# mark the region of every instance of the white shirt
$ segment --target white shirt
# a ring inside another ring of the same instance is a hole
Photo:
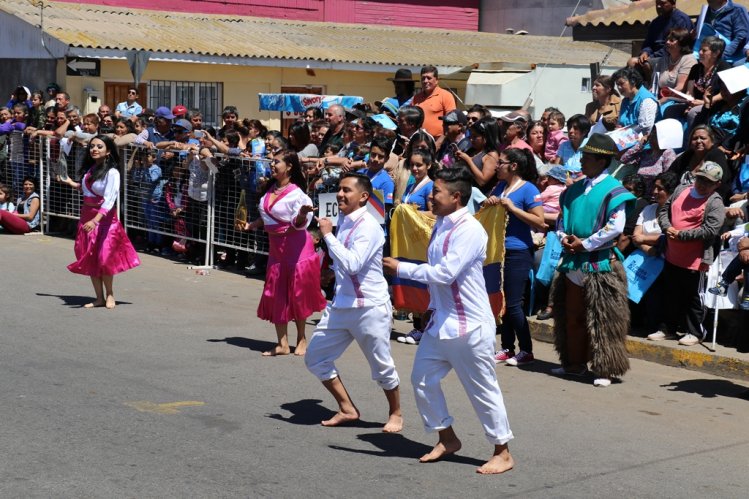
[[[269,203],[270,209],[270,213],[267,212],[265,206],[265,200],[275,192],[272,187],[261,199],[258,207],[263,222],[266,226],[278,224],[280,222],[288,223],[294,226],[294,220],[299,213],[302,206],[311,206],[312,202],[302,189],[295,185],[288,185],[283,197],[279,196]],[[305,229],[311,222],[314,214],[311,212],[306,215],[306,223],[302,226],[295,226],[300,230]]]
[[[91,189],[89,189],[85,178],[81,181],[81,185],[83,196],[89,197],[102,196],[104,199],[99,211],[100,213],[105,214],[114,206],[118,196],[120,184],[120,175],[117,168],[109,168],[104,178],[96,181],[91,184]]]
[[[438,217],[428,249],[428,264],[417,264],[406,262],[399,263],[397,273],[400,278],[409,279],[427,284],[430,292],[430,308],[433,314],[425,332],[440,339],[455,338],[469,333],[488,323],[495,324],[488,297],[483,272],[483,263],[486,257],[487,235],[480,223],[468,212],[467,208],[462,208],[446,217]]]
[[[658,203],[652,203],[644,208],[641,212],[636,223],[636,226],[641,226],[641,230],[644,235],[661,234],[662,230],[658,222],[657,214],[659,207]]]
[[[324,239],[328,247],[329,253],[334,263],[333,267],[336,277],[336,290],[332,308],[358,308],[382,305],[389,300],[388,285],[383,275],[382,268],[383,247],[385,242],[384,232],[372,215],[368,213],[366,207],[362,207],[347,216],[339,215],[338,231],[336,237],[331,233],[325,235]]]

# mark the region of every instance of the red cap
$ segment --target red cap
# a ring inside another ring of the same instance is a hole
[[[186,115],[188,111],[186,107],[182,105],[177,105],[172,108],[172,114],[176,116]]]

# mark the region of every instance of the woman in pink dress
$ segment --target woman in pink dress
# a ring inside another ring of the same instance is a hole
[[[113,140],[107,136],[99,135],[89,142],[83,164],[87,172],[80,183],[67,178],[60,181],[82,192],[83,200],[74,249],[77,261],[67,266],[71,272],[89,276],[95,290],[95,301],[87,304],[83,308],[105,307],[112,310],[116,304],[113,292],[113,276],[135,267],[141,263],[118,218],[115,205],[120,188],[119,156]]]
[[[263,294],[258,307],[258,317],[273,323],[277,332],[278,343],[274,349],[264,352],[264,356],[286,355],[290,353],[288,338],[288,322],[295,321],[297,329],[297,344],[294,355],[304,355],[306,348],[305,327],[307,318],[313,313],[325,309],[326,301],[320,290],[320,263],[311,238],[306,229],[312,219],[312,201],[305,193],[305,179],[297,154],[291,151],[282,151],[275,155],[271,163],[271,176],[273,180],[266,186],[259,205],[260,217],[254,221],[238,225],[241,230],[255,230],[263,226],[268,235],[270,243],[269,257]]]

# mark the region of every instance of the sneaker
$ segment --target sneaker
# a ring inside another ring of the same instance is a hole
[[[661,341],[669,339],[677,339],[677,335],[669,334],[665,332],[661,331],[657,331],[657,332],[647,335],[647,339],[651,341]]]
[[[740,309],[745,311],[749,311],[749,294],[744,294],[740,303],[739,306]]]
[[[546,320],[551,319],[553,315],[553,311],[550,307],[538,313],[536,317],[537,320]]]
[[[496,352],[494,359],[496,364],[502,363],[507,361],[514,356],[514,352],[508,349],[503,349]]]
[[[611,385],[611,379],[609,378],[596,378],[593,383],[595,387],[607,387]]]
[[[397,341],[402,343],[414,345],[418,345],[423,334],[423,332],[416,329],[414,329],[406,335],[397,338]]]
[[[728,288],[728,284],[722,281],[721,281],[716,284],[716,286],[709,288],[708,291],[712,294],[718,295],[724,297],[727,295]]]
[[[581,377],[587,374],[587,368],[583,368],[582,370],[578,371],[574,371],[568,370],[563,367],[559,367],[551,369],[551,373],[555,375],[562,376],[574,376]]]
[[[533,354],[521,350],[518,354],[506,360],[506,364],[512,366],[521,366],[530,364],[534,362],[534,358]]]
[[[692,346],[697,344],[701,342],[702,340],[696,336],[691,334],[686,334],[685,336],[681,338],[678,342],[679,345],[688,346]]]

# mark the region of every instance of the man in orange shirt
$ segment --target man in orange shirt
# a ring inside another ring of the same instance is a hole
[[[456,109],[456,105],[454,97],[448,90],[443,89],[439,86],[438,71],[436,67],[432,66],[425,66],[420,70],[422,89],[413,99],[413,105],[418,105],[424,112],[425,116],[423,127],[436,139],[443,135],[442,121],[439,119],[450,111]]]

